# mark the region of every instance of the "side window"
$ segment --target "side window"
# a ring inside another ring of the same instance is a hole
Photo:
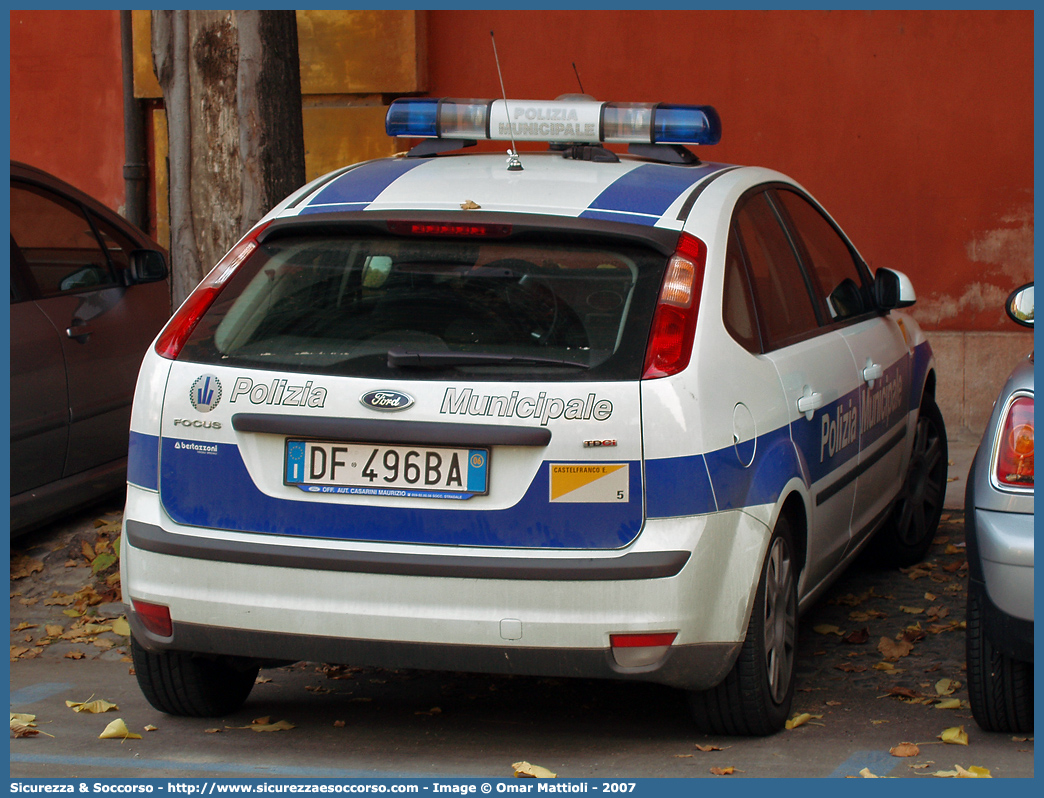
[[[864,284],[856,259],[844,240],[819,210],[797,193],[786,190],[777,190],[775,194],[792,222],[798,237],[806,252],[813,285],[825,319],[838,321],[860,315],[874,309],[869,292]]]
[[[92,213],[88,213],[100,237],[111,264],[117,271],[125,270],[130,267],[130,253],[138,248],[135,243],[116,227]]]
[[[12,184],[10,213],[12,238],[17,244],[41,295],[48,296],[98,288],[116,283],[107,255],[102,249],[89,221],[77,204],[33,186]]]
[[[760,353],[762,349],[750,286],[742,258],[742,254],[735,229],[730,232],[725,264],[723,298],[723,320],[725,328],[734,339],[750,352]]]
[[[788,237],[766,195],[762,192],[751,196],[742,203],[734,217],[733,226],[746,257],[750,272],[757,315],[761,322],[766,349],[777,348],[816,329],[819,325],[802,269]]]
[[[10,279],[11,305],[27,301],[31,298],[29,287],[27,286],[24,272],[25,267],[20,253],[12,235],[11,240]]]

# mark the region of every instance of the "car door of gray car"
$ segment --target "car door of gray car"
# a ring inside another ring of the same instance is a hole
[[[69,417],[64,358],[59,333],[37,304],[29,296],[25,286],[24,265],[12,240],[10,343],[10,405],[11,443],[10,457],[11,495],[15,496],[60,478],[65,465],[69,428]]]
[[[64,356],[68,389],[69,443],[62,474],[66,477],[127,456],[130,405],[138,366],[149,337],[163,320],[143,324],[142,316],[152,312],[137,301],[152,291],[164,292],[163,284],[126,287],[118,277],[113,261],[130,257],[117,239],[120,234],[67,198],[35,185],[11,183],[11,231],[35,288],[37,306],[55,328]],[[144,294],[129,302],[128,292],[140,292]]]

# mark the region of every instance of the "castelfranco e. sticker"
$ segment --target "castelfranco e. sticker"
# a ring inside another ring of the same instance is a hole
[[[585,398],[568,398],[550,397],[543,391],[537,396],[520,396],[518,391],[513,391],[509,396],[478,395],[470,387],[459,391],[451,387],[446,390],[439,414],[451,414],[490,417],[538,418],[543,427],[554,419],[606,421],[613,413],[613,405],[609,400],[599,399],[592,393]]]
[[[229,401],[233,403],[244,396],[251,403],[257,405],[273,405],[323,408],[327,395],[327,388],[314,386],[311,380],[302,385],[289,385],[286,379],[274,379],[269,383],[254,383],[249,377],[238,377],[235,381]]]

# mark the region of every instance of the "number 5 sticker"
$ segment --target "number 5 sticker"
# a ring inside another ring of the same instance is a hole
[[[629,499],[629,464],[553,463],[550,467],[550,501],[566,503],[626,503]]]

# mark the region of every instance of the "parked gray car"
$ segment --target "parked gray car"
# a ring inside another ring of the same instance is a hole
[[[10,204],[11,365],[10,452],[12,534],[20,534],[125,486],[131,403],[139,364],[146,348],[170,316],[166,258],[159,245],[113,211],[59,179],[36,168],[12,161]]]
[[[1034,473],[1033,456],[1034,360],[1032,353],[1014,369],[1000,393],[970,471],[966,493],[965,522],[970,579],[967,610],[967,666],[970,700],[975,721],[985,730],[1024,733],[1033,731]],[[1017,324],[1033,328],[1033,283],[1016,290],[1008,299],[1007,313]]]

